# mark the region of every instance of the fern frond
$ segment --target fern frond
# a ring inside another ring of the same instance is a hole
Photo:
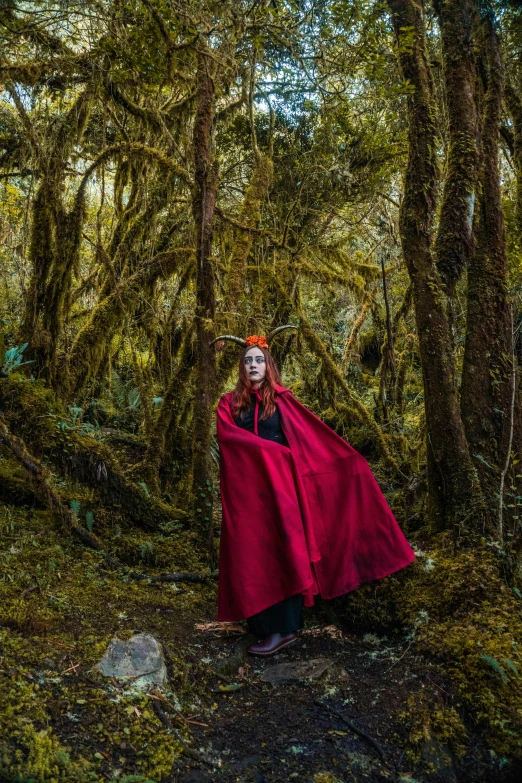
[[[495,672],[495,673],[499,675],[503,683],[503,684],[507,684],[508,679],[506,674],[503,668],[499,662],[494,658],[486,654],[482,654],[481,658],[487,662]]]

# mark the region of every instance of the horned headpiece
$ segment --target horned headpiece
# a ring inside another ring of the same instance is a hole
[[[292,325],[283,325],[274,329],[266,336],[251,335],[245,339],[230,335],[222,335],[212,340],[211,344],[218,343],[222,341],[228,340],[236,343],[242,347],[253,346],[257,345],[263,348],[268,348],[273,338],[282,331],[288,329],[296,329],[299,327]]]

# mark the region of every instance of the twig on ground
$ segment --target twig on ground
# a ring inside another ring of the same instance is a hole
[[[168,573],[157,575],[149,575],[132,572],[128,575],[132,579],[140,581],[148,580],[152,582],[168,582],[172,583],[177,582],[205,583],[214,577],[212,575],[178,572]]]
[[[314,703],[323,709],[334,714],[350,728],[355,733],[367,741],[377,752],[384,763],[386,763],[384,751],[376,740],[366,732],[355,725],[338,710],[325,703],[318,699],[314,699]]]
[[[48,643],[52,644],[56,644],[58,646],[63,647],[69,649],[75,649],[76,645],[74,645],[66,644],[58,640],[54,639],[46,639],[45,641]]]
[[[385,672],[385,674],[389,672],[393,667],[405,657],[412,645],[414,641],[414,639],[412,639],[405,650],[402,655],[397,658]]]
[[[248,632],[247,629],[243,626],[236,622],[214,621],[203,623],[195,623],[195,630],[202,631],[210,631],[218,633],[224,632],[225,634],[238,633],[245,636]]]
[[[81,663],[73,664],[72,660],[69,662],[71,663],[71,667],[65,670],[62,674],[65,674],[71,671],[73,671],[76,676],[78,676],[78,674],[77,670]]]
[[[158,718],[164,727],[175,735],[177,740],[181,743],[184,753],[195,761],[211,768],[215,768],[217,764],[204,754],[186,745],[183,739],[179,733],[174,727],[172,723],[156,699],[151,699],[152,707]]]

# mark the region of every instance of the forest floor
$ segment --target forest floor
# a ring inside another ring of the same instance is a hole
[[[187,520],[169,506],[151,498],[146,486],[129,480],[143,453],[132,440],[112,449],[68,425],[44,388],[18,378],[3,401],[12,431],[20,433],[50,469],[47,480],[69,515],[51,514],[50,496],[30,480],[31,468],[5,444],[0,446],[0,783],[342,783],[389,780],[405,783],[509,783],[522,780],[522,591],[505,580],[498,552],[487,545],[458,549],[445,532],[436,536],[423,526],[409,535],[418,555],[411,566],[332,602],[321,602],[305,612],[305,626],[296,645],[270,658],[251,657],[246,649],[250,641],[242,626],[216,626],[217,585],[215,581],[172,583],[150,580],[154,574],[178,571],[210,575],[208,553]],[[141,691],[133,683],[105,677],[96,668],[114,636],[124,641],[146,632],[162,645],[169,679],[163,687]],[[96,535],[108,554],[87,548],[71,535],[71,523]],[[286,683],[273,684],[274,666],[299,666]],[[148,576],[137,580],[133,570]]]
[[[403,748],[404,730],[399,715],[412,688],[442,689],[428,667],[414,666],[406,659],[407,647],[369,634],[360,637],[344,633],[334,625],[313,625],[303,630],[296,645],[270,658],[252,657],[244,652],[251,639],[224,635],[209,630],[199,634],[200,650],[217,670],[226,660],[234,662],[243,677],[235,677],[236,684],[245,683],[242,690],[216,697],[215,712],[207,728],[194,726],[193,731],[200,746],[212,745],[222,757],[222,770],[217,774],[207,771],[184,771],[182,767],[174,779],[186,783],[213,783],[218,780],[263,783],[274,781],[317,781],[380,781],[387,779],[409,782],[429,779],[409,761]],[[316,661],[329,666],[317,680],[307,679],[274,685],[260,681],[261,676],[280,664],[288,665]],[[373,738],[382,750],[382,756],[370,741],[351,730],[344,718]],[[444,770],[443,779],[454,780],[454,772],[449,768]],[[307,618],[313,623],[313,612]]]
[[[25,781],[115,781],[119,783],[292,783],[341,783],[390,780],[406,783],[437,781],[447,783],[511,779],[490,773],[490,752],[471,732],[461,758],[427,735],[413,753],[408,740],[408,699],[419,693],[432,704],[455,704],[453,693],[435,665],[415,655],[411,642],[402,631],[388,637],[343,631],[328,601],[304,612],[306,626],[295,645],[270,658],[251,657],[245,649],[252,640],[240,626],[215,624],[216,583],[177,585],[129,580],[129,571],[108,568],[101,554],[87,550],[55,530],[48,512],[4,507],[0,592],[0,781]],[[114,634],[124,639],[137,632],[151,634],[163,645],[169,677],[167,689],[139,692],[93,670]],[[316,670],[277,686],[265,681],[275,665],[305,662]],[[350,728],[346,721],[373,738],[373,742]]]

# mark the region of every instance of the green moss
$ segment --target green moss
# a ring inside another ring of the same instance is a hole
[[[209,602],[215,602],[215,586],[197,585],[184,589],[128,582],[123,573],[102,570],[103,556],[82,547],[56,529],[48,512],[0,506],[0,536],[10,545],[0,556],[0,779],[8,781],[35,781],[49,783],[92,783],[105,779],[121,780],[133,775],[139,780],[157,782],[169,774],[187,736],[184,724],[178,725],[175,712],[186,698],[192,705],[205,688],[205,682],[194,684],[194,672],[182,658],[175,654],[177,635],[185,625],[190,628]],[[114,634],[127,639],[136,629],[153,634],[163,643],[167,657],[172,691],[165,694],[176,733],[167,731],[156,716],[146,695],[122,690],[93,670]],[[151,537],[152,546],[160,553],[167,536]]]
[[[141,567],[150,566],[163,571],[199,571],[201,567],[201,562],[194,548],[195,541],[192,534],[185,532],[180,532],[169,536],[156,534],[153,538],[148,534],[133,530],[127,530],[124,535],[113,540],[111,550],[121,561],[131,566]]]
[[[26,473],[18,463],[8,458],[8,450],[5,448],[5,457],[2,453],[2,447],[0,447],[0,501],[21,505],[25,504],[32,505],[37,502],[33,493],[28,485]]]
[[[95,488],[101,501],[131,521],[150,529],[174,519],[184,518],[187,514],[182,510],[176,509],[149,495],[143,488],[127,478],[111,450],[106,444],[75,431],[69,423],[69,417],[54,396],[41,382],[29,380],[13,373],[8,383],[0,384],[0,407],[9,410],[12,432],[26,439],[28,447],[32,453],[57,469],[71,481],[81,482]]]
[[[314,775],[313,779],[313,783],[339,783],[339,779],[336,776],[329,772],[321,772]]]
[[[406,709],[401,711],[397,717],[406,725],[408,732],[408,739],[411,747],[409,759],[417,761],[421,758],[422,747],[433,738],[443,745],[448,746],[455,755],[460,756],[464,754],[467,732],[461,717],[454,707],[441,704],[434,706],[432,701],[422,692],[411,693],[406,703]]]
[[[89,764],[84,761],[71,762],[69,755],[49,726],[49,716],[45,707],[52,696],[51,692],[28,679],[29,674],[25,667],[20,667],[20,660],[27,652],[27,646],[15,637],[11,637],[4,632],[0,632],[0,644],[5,662],[8,666],[9,677],[1,676],[0,699],[0,735],[2,739],[0,754],[0,777],[4,780],[32,780],[44,783],[56,783],[67,780],[83,783],[94,780],[89,774]]]
[[[362,425],[366,427],[371,434],[378,452],[384,463],[393,471],[398,471],[397,463],[389,448],[388,440],[364,404],[359,401],[346,382],[344,377],[330,355],[324,343],[316,334],[310,322],[305,318],[304,314],[300,312],[301,329],[305,340],[309,346],[311,351],[319,356],[322,362],[322,369],[325,375],[329,380],[333,388],[338,387],[347,398],[349,405]]]
[[[108,771],[130,766],[122,754],[127,747],[131,753],[132,771],[144,775],[148,780],[159,781],[169,773],[175,760],[182,751],[182,744],[161,725],[146,696],[113,696],[103,683],[95,689],[92,682],[79,681],[74,677],[68,682],[56,672],[51,673],[40,670],[38,680],[51,682],[43,686],[28,680],[32,673],[19,660],[29,653],[28,647],[15,637],[7,638],[4,633],[0,635],[3,651],[8,653],[8,662],[18,661],[18,669],[8,681],[2,678],[0,698],[0,734],[4,739],[0,753],[0,777],[4,780],[31,780],[49,783],[85,783],[106,778]],[[74,741],[78,725],[83,733],[81,746]],[[61,714],[55,715],[58,704]]]
[[[443,536],[438,538],[436,548],[420,554],[413,565],[396,575],[358,590],[340,602],[351,624],[359,628],[378,628],[382,630],[401,627],[409,629],[416,651],[439,665],[441,674],[448,679],[456,697],[455,708],[440,710],[439,705],[430,706],[415,696],[411,697],[410,736],[413,746],[417,746],[425,725],[437,737],[459,750],[464,738],[462,721],[474,727],[495,752],[509,758],[522,758],[522,646],[522,601],[503,581],[496,555],[488,549],[454,552],[450,541]]]

